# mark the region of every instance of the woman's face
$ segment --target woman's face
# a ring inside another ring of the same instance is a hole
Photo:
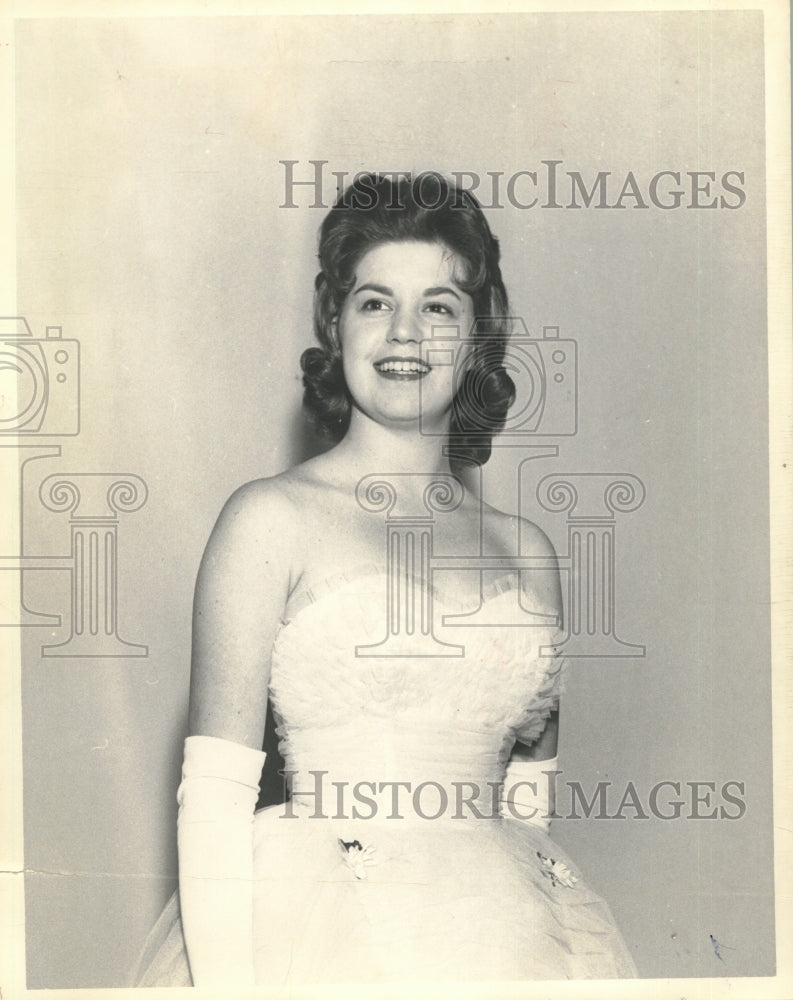
[[[354,283],[337,320],[345,378],[355,407],[379,423],[398,428],[421,424],[422,431],[440,431],[445,428],[461,368],[470,349],[467,342],[475,316],[472,298],[460,288],[455,279],[465,264],[442,244],[408,241],[382,243],[368,251],[358,263]],[[428,363],[427,359],[433,327],[452,327],[457,329],[435,332],[435,337],[458,337],[459,341],[442,345],[452,349],[442,363]]]

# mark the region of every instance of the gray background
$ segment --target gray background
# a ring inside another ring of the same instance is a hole
[[[744,781],[747,812],[742,820],[557,821],[554,832],[612,907],[643,976],[764,975],[774,969],[771,807],[762,19],[757,12],[557,15],[19,21],[17,35],[18,305],[38,336],[53,322],[82,343],[82,433],[62,442],[63,456],[30,465],[23,511],[29,551],[57,555],[69,550],[67,518],[42,511],[37,483],[52,472],[133,472],[148,482],[150,502],[120,523],[120,633],[150,646],[147,659],[42,659],[49,630],[26,630],[23,680],[28,982],[30,987],[118,986],[175,883],[174,801],[186,715],[192,586],[205,539],[227,494],[247,479],[276,473],[303,455],[298,357],[311,340],[310,308],[319,208],[283,209],[283,159],[326,158],[329,170],[423,169],[517,172],[553,158],[591,178],[598,169],[646,180],[658,170],[744,170],[746,205],[730,210],[492,210],[514,308],[533,331],[552,324],[579,343],[580,429],[555,458],[530,463],[524,474],[522,514],[540,521],[562,553],[566,547],[565,517],[538,511],[533,485],[548,472],[631,472],[647,485],[645,505],[618,521],[617,621],[623,639],[647,644],[645,659],[578,661],[570,671],[560,754],[565,776],[591,790],[600,778],[647,793],[656,781]],[[67,611],[68,573],[28,573],[26,603],[39,611]],[[516,453],[502,450],[485,467],[485,493],[507,509],[517,504]]]

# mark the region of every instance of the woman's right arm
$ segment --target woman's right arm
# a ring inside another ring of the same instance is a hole
[[[253,985],[253,815],[264,756],[261,751],[267,703],[271,651],[294,573],[294,513],[290,501],[272,481],[260,481],[239,489],[227,502],[211,535],[199,570],[194,603],[189,735],[185,745],[183,779],[179,789],[178,850],[182,922],[194,985]]]
[[[260,750],[265,725],[271,651],[294,575],[296,522],[292,502],[272,480],[252,482],[236,491],[226,503],[211,534],[199,570],[194,599],[190,703],[190,734],[216,735]]]

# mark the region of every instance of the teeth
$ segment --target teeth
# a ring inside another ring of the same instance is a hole
[[[428,373],[431,367],[423,361],[410,361],[389,361],[381,362],[376,365],[377,370],[383,372],[406,373]]]

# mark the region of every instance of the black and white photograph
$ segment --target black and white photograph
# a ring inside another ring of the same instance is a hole
[[[790,922],[790,571],[790,5],[769,0],[750,10],[733,5],[572,4],[566,9],[302,8],[18,5],[0,19],[7,219],[0,317],[0,459],[2,463],[3,841],[0,1000],[63,991],[199,988],[214,996],[517,996],[789,997],[793,983],[784,945]]]

